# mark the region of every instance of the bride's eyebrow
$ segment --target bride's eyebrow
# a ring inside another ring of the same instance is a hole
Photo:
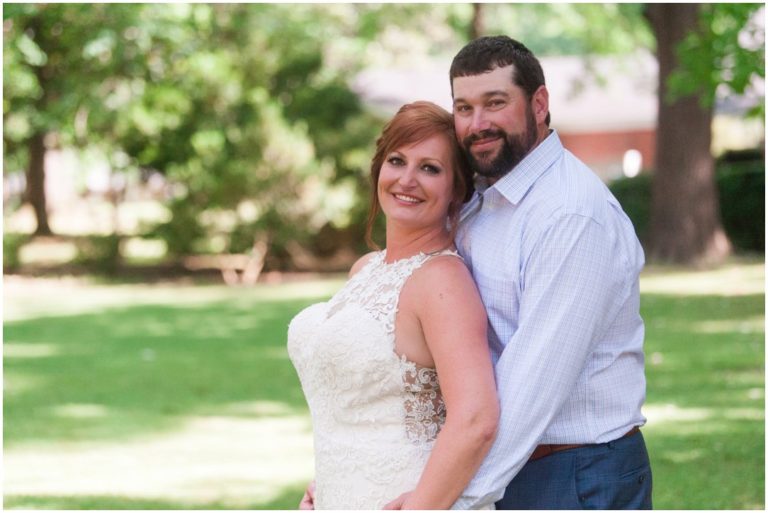
[[[441,160],[435,157],[425,157],[420,160],[420,163],[432,163],[437,164],[442,167],[445,167]]]

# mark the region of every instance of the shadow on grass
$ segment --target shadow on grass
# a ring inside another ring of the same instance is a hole
[[[646,323],[645,353],[648,388],[647,401],[651,403],[671,402],[681,406],[730,407],[744,406],[749,407],[762,406],[762,396],[756,396],[755,392],[764,388],[764,295],[727,296],[677,296],[646,294],[642,298],[642,315]]]
[[[722,296],[677,296],[645,293],[642,298],[642,314],[646,324],[646,343],[647,409],[661,411],[659,418],[651,418],[644,430],[654,473],[654,507],[660,509],[763,509],[765,492],[764,355],[764,295]]]
[[[728,509],[764,509],[765,486],[764,443],[765,437],[764,420],[732,420],[728,422],[715,421],[717,429],[712,430],[709,421],[683,427],[683,433],[675,433],[682,426],[670,426],[666,428],[648,429],[645,436],[653,470],[653,494],[654,508],[664,510],[692,509],[697,510]]]
[[[263,503],[253,503],[245,505],[235,505],[225,502],[191,503],[180,501],[175,501],[148,499],[139,499],[122,496],[36,496],[12,495],[4,497],[4,509],[68,510],[295,510],[304,492],[303,488],[293,487],[286,490],[273,500]]]
[[[297,300],[257,300],[247,297],[192,306],[146,305],[110,309],[102,312],[67,316],[54,316],[8,322],[4,326],[4,368],[6,385],[4,395],[4,442],[6,447],[23,441],[111,439],[175,427],[180,419],[188,415],[221,414],[223,406],[233,403],[268,402],[268,415],[307,413],[299,382],[285,348],[287,327],[293,315],[317,298]],[[228,415],[259,416],[258,409],[227,410]]]

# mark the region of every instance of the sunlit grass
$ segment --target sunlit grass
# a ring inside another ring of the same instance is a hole
[[[257,402],[249,408],[243,408],[234,414],[189,417],[173,432],[137,435],[128,440],[92,442],[75,441],[39,443],[35,446],[17,447],[5,455],[5,464],[14,470],[6,475],[4,486],[17,497],[66,496],[83,498],[117,496],[146,500],[175,501],[184,504],[198,504],[218,503],[229,508],[245,509],[260,504],[268,504],[280,498],[285,491],[306,484],[313,476],[311,427],[305,414],[289,414],[283,408],[263,407]],[[67,414],[74,414],[81,418],[94,413],[91,405],[67,405]],[[298,500],[294,498],[290,507],[295,507]]]
[[[333,280],[302,284],[242,289],[219,287],[174,287],[108,286],[85,287],[70,285],[66,302],[53,295],[40,297],[25,313],[11,309],[11,320],[5,322],[4,336],[9,345],[5,355],[6,384],[6,422],[4,428],[6,446],[38,438],[84,439],[107,438],[150,430],[172,428],[183,415],[215,411],[220,404],[256,400],[277,400],[291,406],[294,411],[306,411],[303,399],[285,349],[287,324],[302,307],[327,296],[339,283]],[[54,414],[60,404],[105,405],[111,413],[88,423]],[[16,290],[6,297],[6,305],[22,299],[30,291]],[[16,389],[17,379],[23,384],[23,393]]]
[[[343,282],[336,278],[253,288],[165,285],[154,286],[94,284],[78,280],[6,280],[4,340],[4,487],[6,508],[124,508],[211,509],[294,508],[312,472],[311,431],[305,401],[285,348],[287,327],[291,318],[306,305],[329,297]],[[223,419],[216,428],[205,419]]]
[[[647,401],[644,410],[649,422],[644,429],[651,457],[654,476],[654,507],[661,509],[764,509],[765,404],[764,337],[764,266],[761,261],[735,263],[716,270],[695,272],[668,268],[646,270],[641,280],[642,302],[641,310],[646,324],[646,349]]]
[[[235,289],[221,286],[107,284],[69,279],[21,280],[7,278],[4,291],[4,507],[16,509],[294,509],[312,472],[311,434],[306,403],[285,349],[287,323],[302,307],[330,296],[344,281],[338,275],[332,279]],[[754,260],[702,273],[675,269],[650,269],[642,275],[642,313],[646,323],[647,402],[644,411],[649,420],[644,429],[654,471],[654,506],[659,509],[763,509],[764,500],[764,265]]]
[[[272,285],[264,285],[254,288],[233,288],[222,285],[195,286],[172,284],[165,284],[149,286],[141,284],[111,284],[71,278],[51,278],[32,280],[15,277],[5,277],[4,300],[4,322],[12,321],[100,312],[107,312],[117,307],[147,305],[169,305],[183,307],[208,304],[212,302],[228,302],[238,309],[247,309],[258,305],[259,301],[297,300],[328,297],[341,287],[344,281],[343,275],[336,275],[329,278]]]
[[[765,277],[764,261],[753,258],[732,259],[732,261],[716,269],[696,272],[686,268],[649,265],[644,271],[641,280],[641,292],[683,296],[702,295],[709,295],[732,296],[764,293]]]

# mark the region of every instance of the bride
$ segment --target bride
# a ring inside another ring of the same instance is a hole
[[[372,196],[367,235],[370,244],[372,226],[380,209],[386,217],[386,249],[365,255],[351,268],[349,282],[327,302],[313,305],[296,315],[288,329],[288,349],[310,408],[313,423],[316,475],[301,504],[302,509],[382,509],[391,502],[402,509],[449,509],[474,475],[495,437],[498,409],[492,365],[486,338],[486,316],[477,289],[453,242],[461,206],[471,192],[471,178],[455,136],[452,115],[430,102],[416,102],[403,106],[382,131],[371,166]]]

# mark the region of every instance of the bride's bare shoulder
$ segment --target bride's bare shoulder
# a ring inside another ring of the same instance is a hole
[[[442,255],[432,258],[419,269],[406,284],[403,292],[412,295],[418,308],[433,306],[433,301],[454,300],[458,303],[465,304],[473,303],[480,304],[479,292],[469,270],[461,258],[453,255]]]
[[[373,251],[375,252],[370,252],[364,255],[357,260],[352,266],[349,272],[350,279],[353,276],[364,267],[377,252]]]

